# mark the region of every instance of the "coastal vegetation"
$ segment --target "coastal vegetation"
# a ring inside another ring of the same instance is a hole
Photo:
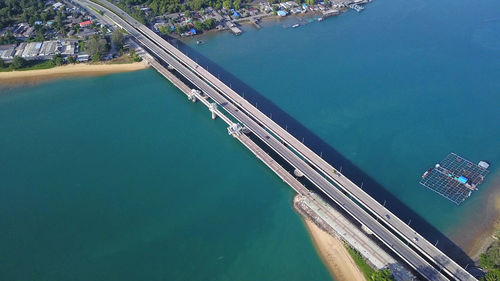
[[[500,281],[500,242],[496,241],[490,246],[486,252],[480,255],[480,260],[479,260],[481,268],[482,268],[488,272],[485,275],[482,280],[487,281]],[[498,235],[498,230],[497,233]]]
[[[374,270],[366,261],[359,252],[352,248],[346,245],[346,249],[362,272],[366,280],[375,281],[393,281],[395,280],[392,275],[389,269]]]
[[[88,40],[87,41],[85,45],[85,48],[88,54],[91,58],[93,62],[96,62],[100,60],[102,56],[108,49],[108,45],[106,39],[102,38],[98,35],[94,35]]]
[[[14,58],[11,63],[6,63],[2,60],[0,58],[0,72],[3,72],[17,70],[29,70],[48,69],[53,67],[56,66],[55,62],[54,60],[32,61],[28,61],[20,57],[16,56]]]

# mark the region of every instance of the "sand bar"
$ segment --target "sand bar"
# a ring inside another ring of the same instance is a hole
[[[342,281],[366,281],[362,273],[344,246],[342,241],[332,236],[324,231],[311,221],[309,219],[305,219],[304,221],[313,241],[314,245],[316,249],[330,273],[334,276],[335,280]]]
[[[148,68],[147,62],[135,62],[137,63],[117,64],[73,64],[46,69],[38,70],[15,71],[7,72],[0,72],[0,85],[27,84],[35,84],[39,82],[60,78],[67,77],[92,76],[106,75],[107,74],[134,71]]]

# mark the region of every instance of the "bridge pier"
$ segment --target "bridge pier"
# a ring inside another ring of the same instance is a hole
[[[304,175],[299,169],[295,169],[294,172],[293,172],[296,177],[303,177]]]
[[[201,92],[195,89],[192,89],[190,93],[188,93],[188,99],[192,101],[194,104],[197,100],[197,97]]]
[[[239,123],[233,123],[227,128],[228,132],[228,134],[234,136],[232,137],[237,137],[241,135],[242,127]]]
[[[211,110],[212,116],[212,120],[215,120],[217,116],[216,113],[217,108],[217,104],[215,103],[210,103],[209,108],[210,112]]]

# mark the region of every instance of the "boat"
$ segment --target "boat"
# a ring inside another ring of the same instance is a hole
[[[318,17],[318,22],[320,22],[324,20],[323,16],[322,18],[321,16],[319,19]]]
[[[300,26],[297,22],[296,24],[292,25],[292,28],[296,28]]]
[[[422,178],[425,178],[433,169],[433,167],[430,167],[422,176]]]
[[[354,10],[357,12],[362,12],[360,11],[364,10],[364,7],[356,4],[352,4],[348,6],[350,7],[349,8],[353,9]]]
[[[205,43],[203,41],[199,40],[198,40],[195,42],[199,45]]]

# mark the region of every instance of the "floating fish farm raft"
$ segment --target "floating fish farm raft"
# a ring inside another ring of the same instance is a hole
[[[477,164],[475,164],[461,157],[454,153],[450,153],[441,162],[430,168],[423,174],[420,183],[421,184],[439,194],[458,205],[459,205],[471,195],[472,191],[477,190],[477,186],[481,184],[488,173],[489,162],[481,161]]]

